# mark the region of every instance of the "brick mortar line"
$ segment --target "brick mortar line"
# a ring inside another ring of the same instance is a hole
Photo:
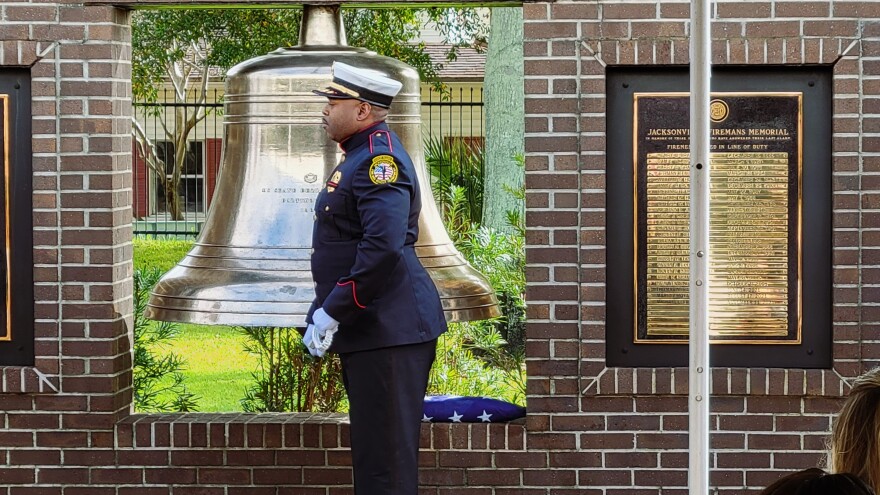
[[[862,185],[862,174],[864,170],[863,139],[859,137],[858,142],[857,156],[859,156],[857,178],[858,203],[856,211],[858,215],[857,222],[858,251],[859,255],[856,268],[857,274],[857,303],[860,307],[864,302],[864,295],[862,284],[863,270],[858,268],[864,266],[864,244],[862,231],[864,214],[863,207],[864,191]],[[859,82],[857,95],[859,112],[857,118],[859,131],[864,129],[864,116],[862,112],[864,105],[864,86],[865,82],[864,59],[860,55],[857,71]],[[859,364],[859,373],[865,372],[863,361],[864,351],[863,343],[865,335],[862,323],[862,311],[857,311],[856,324],[859,336],[857,344],[857,360]],[[859,31],[860,37],[857,53],[861,55],[863,49],[860,42],[865,41],[861,36],[864,24],[860,23]],[[835,153],[832,146],[832,166]],[[852,49],[855,45],[850,45],[847,50]],[[832,181],[835,174],[832,168]],[[832,228],[834,223],[832,219]]]

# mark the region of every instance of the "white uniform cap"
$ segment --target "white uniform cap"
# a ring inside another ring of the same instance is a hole
[[[313,93],[330,98],[352,98],[361,100],[387,109],[402,87],[402,82],[386,77],[375,71],[356,67],[339,62],[333,62],[332,69],[333,80],[324,90],[313,90]]]

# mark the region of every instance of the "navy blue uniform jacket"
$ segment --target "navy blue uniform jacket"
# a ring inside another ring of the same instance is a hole
[[[432,281],[416,256],[414,245],[418,237],[418,222],[421,206],[418,183],[413,163],[397,136],[382,122],[357,133],[340,144],[346,157],[332,172],[316,200],[311,267],[316,287],[316,295],[306,319],[311,323],[313,311],[321,307],[340,324],[330,350],[342,353],[424,342],[437,338],[447,327],[438,293]]]

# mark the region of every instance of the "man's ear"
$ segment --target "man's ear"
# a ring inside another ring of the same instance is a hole
[[[366,102],[361,101],[358,107],[357,120],[365,120],[370,117],[372,110],[372,105]]]

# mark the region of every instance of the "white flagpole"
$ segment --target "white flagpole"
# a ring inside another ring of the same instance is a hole
[[[690,71],[690,190],[689,327],[689,495],[709,495],[709,452],[710,388],[708,302],[709,287],[708,280],[709,247],[710,123],[709,115],[710,97],[711,51],[710,16],[711,0],[691,0]]]

